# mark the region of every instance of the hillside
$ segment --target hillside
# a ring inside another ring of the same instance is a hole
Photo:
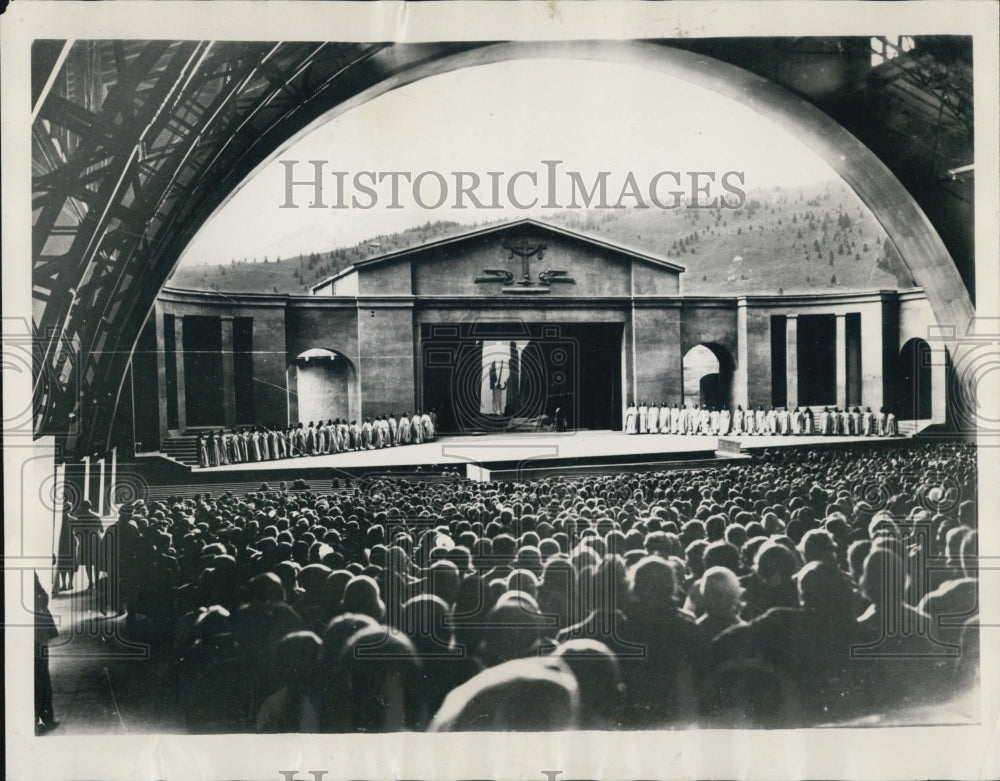
[[[847,187],[839,182],[807,189],[776,189],[753,192],[740,210],[700,209],[547,212],[543,219],[573,230],[637,250],[671,258],[688,268],[682,278],[685,294],[768,293],[910,287],[915,284],[880,226]],[[237,292],[306,294],[310,286],[354,262],[465,232],[491,223],[430,222],[400,233],[375,236],[350,247],[328,248],[291,258],[234,258],[227,264],[178,267],[167,286]]]

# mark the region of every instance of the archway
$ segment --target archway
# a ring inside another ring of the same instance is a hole
[[[299,354],[288,366],[289,408],[289,423],[345,418],[349,420],[358,417],[360,406],[357,371],[352,362],[340,352],[324,348],[312,348]]]
[[[762,115],[790,128],[852,187],[886,231],[917,283],[925,289],[937,321],[959,324],[958,335],[974,316],[970,296],[940,237],[913,198],[879,158],[828,115],[768,79],[700,53],[684,51],[662,43],[602,41],[533,42],[480,45],[456,44],[421,49],[398,44],[338,51],[330,44],[252,44],[268,57],[246,57],[244,50],[205,42],[154,42],[165,70],[156,74],[167,90],[172,81],[211,89],[214,110],[201,112],[195,132],[185,130],[180,143],[164,129],[164,148],[147,148],[155,133],[141,133],[115,150],[108,180],[134,181],[137,166],[169,166],[148,182],[155,191],[180,180],[189,184],[184,197],[167,198],[144,192],[141,198],[127,188],[101,187],[117,199],[93,210],[75,226],[59,226],[64,254],[49,254],[59,210],[76,196],[68,170],[39,168],[35,190],[45,197],[34,226],[35,300],[39,341],[35,371],[35,434],[71,432],[65,445],[72,451],[83,452],[110,445],[112,426],[141,326],[157,294],[196,231],[241,185],[241,181],[293,140],[316,125],[401,85],[456,69],[514,59],[568,58],[637,63],[654,71],[667,72],[740,101]],[[185,118],[176,118],[160,105],[142,105],[143,115],[171,127],[192,127],[188,100],[177,100],[175,108]],[[278,112],[260,123],[240,122],[235,110],[241,99],[254,114],[270,106]],[[221,92],[214,80],[238,60],[249,71]],[[35,127],[42,138],[50,134],[45,125],[53,121],[41,98]],[[217,120],[255,137],[245,145],[212,122]],[[255,88],[269,84],[257,104],[240,93],[241,85]],[[133,201],[160,204],[155,215],[124,207]],[[279,54],[287,57],[283,65],[293,77],[274,79]],[[297,111],[288,111],[280,99],[285,91],[295,94]],[[140,221],[135,231],[120,222],[133,212]],[[218,137],[219,145],[204,143],[192,154],[194,140]],[[955,336],[948,345],[963,368]],[[76,366],[72,358],[81,345],[87,352]],[[105,136],[95,132],[92,142],[100,146]],[[329,74],[350,72],[350,78],[335,79]],[[254,64],[267,60],[266,74]],[[315,85],[309,93],[299,79]]]
[[[931,350],[929,344],[921,338],[912,338],[904,344],[897,359],[896,376],[896,414],[900,420],[927,420],[933,417]]]
[[[718,409],[723,407],[732,406],[732,390],[735,362],[728,349],[713,343],[703,343],[691,347],[684,355],[682,361],[683,400],[686,404]]]

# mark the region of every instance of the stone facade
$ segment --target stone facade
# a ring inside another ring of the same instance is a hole
[[[156,409],[162,437],[187,429],[190,383],[181,379],[184,350],[198,349],[183,343],[183,318],[218,318],[223,352],[234,349],[234,333],[249,320],[250,356],[222,356],[218,376],[204,377],[204,394],[221,394],[219,427],[250,423],[278,425],[299,421],[299,410],[317,412],[316,399],[300,400],[299,392],[329,393],[330,415],[356,418],[427,407],[434,352],[426,341],[450,328],[472,339],[508,338],[495,335],[521,326],[530,337],[576,339],[573,356],[590,355],[587,333],[599,333],[616,355],[595,378],[583,366],[568,382],[605,382],[609,376],[621,386],[599,391],[620,406],[635,398],[668,403],[698,402],[684,396],[682,365],[686,352],[702,344],[718,359],[722,403],[744,405],[892,406],[901,391],[895,386],[902,347],[915,338],[931,344],[930,389],[934,423],[945,418],[945,349],[933,344],[934,320],[922,290],[800,294],[690,297],[683,294],[682,265],[531,220],[521,220],[364,261],[315,286],[311,295],[222,294],[164,288],[148,327],[156,330],[158,384]],[[301,356],[311,350],[325,351],[333,365],[320,371]],[[238,387],[253,388],[243,394],[253,402],[234,403]],[[167,327],[173,327],[173,352],[167,350]],[[330,387],[316,389],[320,377],[330,377]],[[175,414],[166,391],[177,393]],[[816,386],[816,366],[825,381]],[[595,323],[607,328],[587,331]]]

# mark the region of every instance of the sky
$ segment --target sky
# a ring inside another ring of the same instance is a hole
[[[656,181],[661,203],[671,203],[667,190],[691,190],[691,171],[717,171],[714,185],[703,177],[696,183],[710,188],[706,197],[736,197],[721,188],[721,176],[728,171],[743,172],[743,183],[732,177],[730,183],[746,192],[765,187],[806,185],[837,179],[835,171],[788,132],[739,103],[711,91],[637,65],[570,60],[524,60],[485,65],[434,76],[391,91],[310,130],[268,161],[211,217],[186,250],[181,265],[227,263],[233,258],[276,258],[352,245],[364,239],[442,219],[468,223],[522,216],[545,217],[545,208],[518,210],[509,205],[507,183],[517,170],[536,171],[538,187],[522,176],[516,183],[512,197],[525,204],[538,195],[543,206],[547,197],[544,160],[559,160],[555,203],[572,202],[570,171],[578,172],[581,183],[589,189],[600,171],[608,172],[608,202],[616,201],[631,171],[646,204],[652,177],[659,171],[676,171],[682,175],[680,188],[670,177]],[[307,208],[313,198],[313,187],[295,187],[287,201],[286,176],[302,181],[313,176],[310,160],[323,160],[324,206],[337,201],[335,171],[345,172],[343,199],[348,208]],[[470,198],[462,198],[465,209],[456,209],[455,171],[475,172],[482,182],[474,192],[485,206],[491,202],[490,172],[499,172],[501,210],[478,209]],[[360,171],[410,173],[411,184],[400,178],[397,208],[393,208],[391,178],[375,185],[377,204],[371,209],[351,207],[352,197],[365,206],[374,200],[352,184]],[[443,175],[448,199],[436,208],[441,183],[433,173],[423,177],[416,200],[411,180],[425,170]],[[628,197],[623,203],[632,208],[638,200]]]

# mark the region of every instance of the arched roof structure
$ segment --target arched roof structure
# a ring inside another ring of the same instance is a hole
[[[509,59],[561,57],[634,62],[661,69],[739,100],[793,129],[851,185],[887,231],[916,280],[926,291],[939,322],[957,323],[959,333],[972,317],[971,182],[966,175],[943,186],[939,168],[972,158],[971,85],[960,78],[971,69],[971,53],[930,38],[880,70],[872,68],[869,38],[729,41],[377,44],[315,42],[121,41],[36,42],[33,51],[33,285],[35,337],[35,432],[66,435],[68,451],[84,454],[107,445],[120,387],[135,343],[156,296],[194,234],[252,172],[312,125],[398,86],[445,71]],[[900,157],[897,132],[922,117],[937,116],[932,149],[916,137]],[[954,77],[935,80],[927,76],[943,60]],[[915,116],[894,109],[893,96],[899,97]]]

